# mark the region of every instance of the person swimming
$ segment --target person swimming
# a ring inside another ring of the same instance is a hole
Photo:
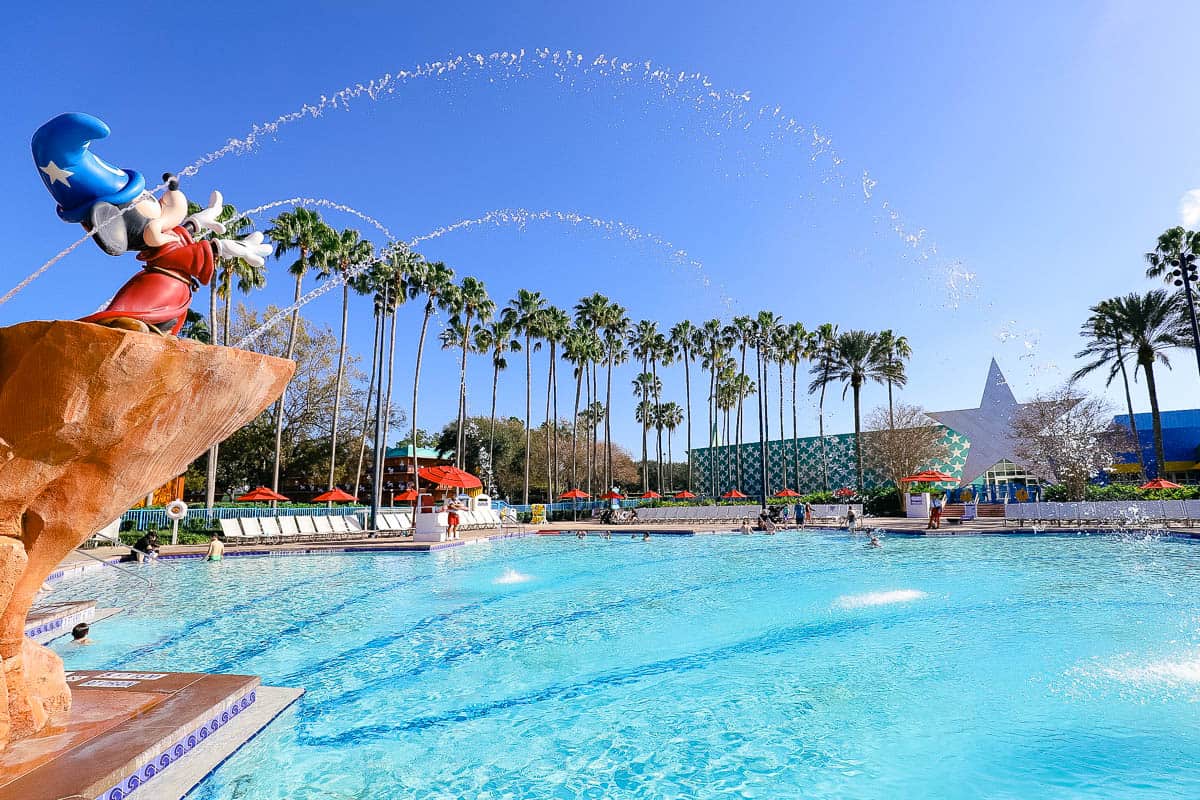
[[[72,632],[72,644],[83,646],[94,644],[88,637],[90,630],[90,626],[86,623],[81,622],[73,627]]]
[[[650,541],[650,535],[648,532],[644,532],[642,536],[642,542],[646,542]]]
[[[870,540],[868,546],[877,548],[881,548],[883,546],[881,542],[877,536],[871,534]]]

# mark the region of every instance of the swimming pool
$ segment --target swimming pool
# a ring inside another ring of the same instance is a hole
[[[1197,594],[1200,547],[1183,542],[1092,537],[887,538],[883,550],[868,549],[862,536],[792,534],[638,540],[552,537],[457,548],[430,554],[368,554],[227,559],[221,564],[182,562],[140,568],[156,585],[150,590],[107,568],[64,583],[55,597],[93,597],[128,610],[96,627],[93,647],[56,646],[70,668],[152,668],[261,674],[265,684],[307,687],[302,701],[214,773],[189,796],[209,800],[432,798],[1034,798],[1199,796],[1200,604]]]

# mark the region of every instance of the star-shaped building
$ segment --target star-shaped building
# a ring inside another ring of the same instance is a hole
[[[1020,465],[1021,461],[1015,453],[1017,443],[1012,433],[1012,422],[1023,408],[1033,404],[1019,404],[994,357],[991,362],[980,405],[974,409],[931,412],[928,416],[963,436],[970,444],[959,485],[966,485],[978,478],[1003,459]]]

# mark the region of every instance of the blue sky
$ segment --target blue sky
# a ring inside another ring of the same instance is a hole
[[[478,4],[417,6],[291,2],[245,4],[217,12],[183,5],[114,3],[69,19],[58,9],[30,7],[0,30],[5,72],[0,123],[0,234],[5,244],[3,292],[80,235],[58,219],[29,159],[29,137],[39,124],[63,110],[85,110],[106,120],[114,134],[94,149],[110,162],[152,176],[182,169],[253,127],[356,83],[458,54],[521,50],[567,50],[705,74],[716,89],[749,94],[749,100],[696,105],[694,80],[670,96],[639,78],[618,82],[590,70],[568,71],[565,81],[531,66],[515,79],[484,71],[405,83],[389,96],[289,124],[251,149],[204,166],[182,187],[197,201],[215,187],[242,209],[293,196],[327,198],[370,214],[405,239],[500,208],[561,210],[625,222],[684,249],[703,269],[678,263],[666,248],[561,223],[476,227],[424,243],[422,253],[483,279],[502,303],[520,287],[536,288],[564,307],[597,289],[663,325],[770,308],[789,320],[897,330],[910,338],[915,352],[905,399],[935,410],[977,405],[989,359],[996,355],[1020,398],[1060,381],[1072,370],[1078,327],[1089,305],[1104,297],[1153,286],[1142,278],[1141,256],[1162,229],[1180,222],[1180,198],[1200,185],[1194,133],[1199,123],[1188,34],[1200,22],[1198,6],[1147,3],[881,4],[706,3]],[[0,308],[0,323],[89,314],[136,269],[132,256],[110,258],[88,243]],[[431,345],[423,378],[422,427],[438,427],[453,414],[457,360]],[[1179,353],[1160,387],[1164,408],[1195,406],[1197,378],[1188,353]],[[631,447],[639,439],[626,367],[615,383],[622,403],[613,413],[617,437]],[[399,387],[409,383],[418,311],[402,310]],[[273,261],[268,287],[253,303],[286,303],[293,288],[281,265]],[[500,409],[517,415],[524,410],[521,369],[502,377]],[[472,365],[472,411],[486,414],[490,367],[482,357]],[[352,347],[366,353],[372,332],[367,304],[352,307]],[[306,308],[311,317],[333,325],[340,307],[334,293]],[[808,146],[814,129],[831,140],[840,164]],[[826,429],[849,428],[849,408],[834,400]],[[804,134],[779,134],[774,108],[804,125]],[[926,231],[915,248],[891,230],[894,209],[907,232]],[[668,371],[666,399],[683,400],[682,377]],[[802,405],[801,432],[815,432],[815,409]],[[696,377],[695,405],[701,415],[705,383]],[[328,212],[333,225],[361,224],[351,217]],[[884,390],[872,387],[865,406],[883,402]],[[954,271],[975,275],[947,288]],[[865,197],[863,171],[876,183]]]

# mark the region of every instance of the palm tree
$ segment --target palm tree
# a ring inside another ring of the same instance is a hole
[[[548,489],[548,502],[553,502],[558,482],[558,420],[557,397],[557,349],[571,329],[571,318],[565,311],[551,304],[539,316],[537,325],[539,337],[549,348],[546,413],[545,417],[547,428],[546,442]]]
[[[830,372],[832,380],[843,382],[843,400],[848,390],[853,392],[853,406],[858,487],[860,494],[864,489],[863,452],[861,430],[861,389],[869,379],[882,383],[894,375],[878,347],[878,334],[862,330],[851,330],[838,335],[836,351]]]
[[[658,425],[667,430],[667,461],[668,465],[666,491],[670,492],[674,490],[674,466],[672,444],[673,434],[677,427],[684,422],[684,410],[674,401],[658,405]]]
[[[372,267],[355,277],[356,290],[363,294],[373,294],[374,322],[375,321],[370,374],[363,416],[363,426],[360,438],[360,445],[355,477],[353,494],[357,497],[360,489],[362,472],[364,464],[368,431],[372,418],[371,410],[373,397],[376,391],[382,391],[382,364],[379,358],[380,342],[385,333],[384,328],[387,313],[393,305],[386,291],[393,280],[389,263],[383,259],[378,259]]]
[[[629,354],[625,346],[625,340],[628,334],[630,322],[623,307],[615,303],[610,303],[604,312],[602,319],[603,338],[605,349],[607,370],[604,424],[605,430],[605,480],[607,488],[613,485],[613,457],[611,427],[612,371],[614,366],[625,361]]]
[[[589,426],[591,444],[588,453],[588,493],[592,492],[592,480],[595,473],[595,464],[599,426],[604,418],[602,414],[593,413],[598,396],[598,371],[600,363],[606,359],[606,346],[602,338],[602,321],[610,303],[607,297],[597,292],[581,299],[574,307],[574,315],[577,326],[593,333],[600,347],[588,365],[588,372],[584,377],[587,400],[585,406],[584,420]]]
[[[314,258],[326,236],[327,226],[316,212],[303,208],[298,208],[293,211],[280,213],[272,222],[265,235],[273,241],[275,258],[281,259],[288,253],[295,252],[298,258],[288,266],[288,271],[295,279],[295,296],[290,322],[285,358],[294,359],[299,317],[299,302],[302,295],[302,282],[309,269],[315,266],[318,260]],[[281,463],[283,410],[286,394],[286,387],[275,405],[275,433],[272,489],[278,492]]]
[[[229,346],[230,311],[233,280],[236,276],[239,291],[245,295],[266,285],[266,269],[255,267],[241,259],[217,259],[216,270],[210,284],[210,303],[209,328],[210,342],[216,345],[217,317],[217,297],[224,299],[222,345]],[[253,227],[253,221],[247,217],[239,217],[236,208],[230,204],[224,204],[217,219],[225,225],[225,235],[239,239]],[[216,476],[220,443],[216,443],[210,448],[206,475],[206,508],[211,509],[215,501]],[[189,203],[189,214],[200,210],[198,205]]]
[[[1129,345],[1136,358],[1135,378],[1139,369],[1145,372],[1151,408],[1157,477],[1164,477],[1165,465],[1162,431],[1154,369],[1156,361],[1169,368],[1170,364],[1165,351],[1172,348],[1187,347],[1189,338],[1177,305],[1166,290],[1155,290],[1142,294],[1133,293],[1108,301],[1112,324]]]
[[[578,488],[577,467],[578,432],[580,417],[580,404],[584,378],[590,364],[600,357],[600,342],[594,331],[584,327],[577,325],[568,330],[563,339],[563,359],[574,366],[574,374],[576,382],[572,421],[572,431],[570,484],[572,488]]]
[[[651,385],[651,375],[649,371],[649,363],[655,351],[657,340],[661,337],[656,322],[648,320],[640,320],[630,331],[628,341],[632,355],[640,360],[642,365],[642,373],[634,382],[635,387],[642,390],[641,403],[649,405],[650,401],[649,392]],[[642,475],[643,493],[649,490],[647,439],[648,427],[651,423],[651,413],[641,413],[639,420],[642,424]]]
[[[687,450],[687,490],[692,491],[693,477],[691,454],[692,436],[692,410],[690,392],[690,364],[693,359],[700,332],[689,320],[683,320],[669,330],[669,342],[674,351],[673,355],[683,362],[685,377],[685,399]],[[668,436],[668,451],[670,451],[670,436]]]
[[[521,344],[512,321],[508,315],[502,314],[492,320],[488,326],[481,328],[477,334],[476,345],[479,352],[491,352],[493,375],[490,417],[489,454],[489,463],[494,464],[495,433],[496,429],[496,403],[499,373],[508,367],[507,354],[521,351]]]
[[[1091,359],[1071,376],[1072,383],[1105,366],[1109,368],[1105,386],[1109,387],[1118,374],[1121,376],[1133,440],[1135,444],[1141,479],[1146,477],[1144,453],[1140,443],[1134,411],[1128,375],[1125,362],[1128,355],[1126,337],[1114,320],[1115,310],[1110,299],[1092,306],[1090,316],[1081,327],[1080,335],[1087,341],[1085,347],[1074,356],[1078,359]]]
[[[642,467],[643,493],[650,490],[648,453],[646,445],[648,427],[654,423],[654,397],[661,392],[661,384],[651,372],[641,372],[632,382],[632,387],[635,397],[640,397],[640,401],[635,409],[635,421],[642,423],[643,433]]]
[[[411,445],[413,489],[419,487],[419,466],[417,434],[419,384],[424,344],[430,319],[436,309],[445,307],[445,295],[451,291],[454,284],[454,272],[442,262],[413,261],[404,275],[401,287],[407,297],[413,299],[424,297],[425,303],[415,362],[413,389]]]
[[[709,371],[710,377],[708,399],[708,435],[711,458],[709,479],[710,485],[710,494],[716,497],[718,485],[718,416],[717,393],[718,389],[717,376],[720,370],[724,356],[723,347],[724,343],[723,328],[719,320],[713,319],[704,323],[697,337],[698,349],[702,354],[701,367]]]
[[[888,391],[888,402],[889,428],[895,429],[893,398],[893,386],[902,387],[906,385],[905,361],[911,357],[912,352],[906,337],[895,335],[892,330],[888,329],[878,333],[878,347],[889,376],[885,380]]]
[[[770,412],[768,387],[770,363],[774,358],[774,346],[782,326],[781,318],[770,311],[760,311],[754,321],[756,357],[760,377],[761,397],[758,404],[760,417],[760,471],[762,486],[762,507],[766,508],[767,498],[771,492],[768,467],[770,434],[769,429]],[[782,371],[780,371],[780,386],[782,390]]]
[[[823,424],[823,412],[826,389],[833,379],[832,370],[837,351],[838,329],[836,325],[825,323],[810,335],[805,347],[805,358],[813,362],[810,373],[813,378],[808,387],[809,394],[819,392],[818,413],[818,422],[822,467],[823,490],[829,492],[829,479],[827,450]]]
[[[535,346],[533,340],[537,334],[539,317],[545,306],[545,300],[539,292],[532,292],[521,288],[505,309],[504,313],[513,329],[523,335],[526,366],[526,396],[523,504],[529,504],[530,461],[532,440],[531,433],[531,406],[532,376],[531,353]]]
[[[348,326],[349,294],[352,287],[351,270],[372,260],[374,256],[374,248],[370,241],[362,239],[359,231],[348,228],[336,233],[328,228],[321,248],[322,260],[319,266],[318,277],[323,280],[339,280],[342,285],[342,311],[332,424],[331,428],[330,449],[329,489],[334,489],[336,474],[337,439],[339,430],[341,399],[344,388],[345,364]]]
[[[604,404],[598,400],[593,400],[581,412],[581,418],[591,431],[588,464],[587,489],[588,494],[593,494],[593,478],[600,469],[596,462],[598,455],[598,433],[599,427],[604,420],[606,412]],[[603,342],[600,346],[603,350]]]
[[[405,303],[409,296],[405,283],[406,277],[411,269],[423,262],[421,256],[402,245],[396,245],[389,248],[386,256],[392,280],[388,294],[389,298],[390,330],[387,348],[387,365],[386,391],[382,398],[384,402],[384,410],[382,432],[382,441],[385,447],[390,438],[390,429],[396,348],[396,335],[397,323],[395,310],[398,305]]]
[[[800,485],[799,470],[798,421],[797,396],[797,383],[799,363],[804,356],[810,335],[803,323],[797,322],[789,326],[783,342],[784,346],[780,355],[781,365],[785,360],[791,367],[792,442],[793,489],[798,489]],[[782,436],[782,420],[781,422],[781,438]]]
[[[483,282],[477,278],[468,276],[463,278],[462,282],[445,296],[447,310],[462,322],[457,328],[461,338],[458,343],[461,347],[459,396],[457,422],[456,466],[461,469],[465,466],[464,454],[466,443],[465,429],[467,410],[466,375],[467,356],[474,331],[473,326],[473,318],[485,323],[490,320],[495,311],[495,303],[489,298]]]
[[[753,318],[746,316],[737,316],[724,330],[725,338],[735,343],[740,351],[740,363],[738,368],[741,375],[745,375],[745,363],[747,350],[754,340],[755,331]],[[736,472],[735,485],[740,488],[743,482],[742,453],[742,446],[744,430],[744,409],[743,398],[739,395],[736,417],[736,446],[735,450]]]
[[[1158,237],[1155,251],[1144,254],[1147,265],[1146,276],[1150,278],[1162,278],[1168,283],[1181,288],[1178,299],[1187,311],[1187,322],[1191,328],[1192,346],[1200,370],[1200,324],[1197,320],[1195,291],[1192,285],[1196,274],[1196,260],[1200,252],[1200,232],[1189,231],[1181,227],[1174,227],[1166,231]]]

